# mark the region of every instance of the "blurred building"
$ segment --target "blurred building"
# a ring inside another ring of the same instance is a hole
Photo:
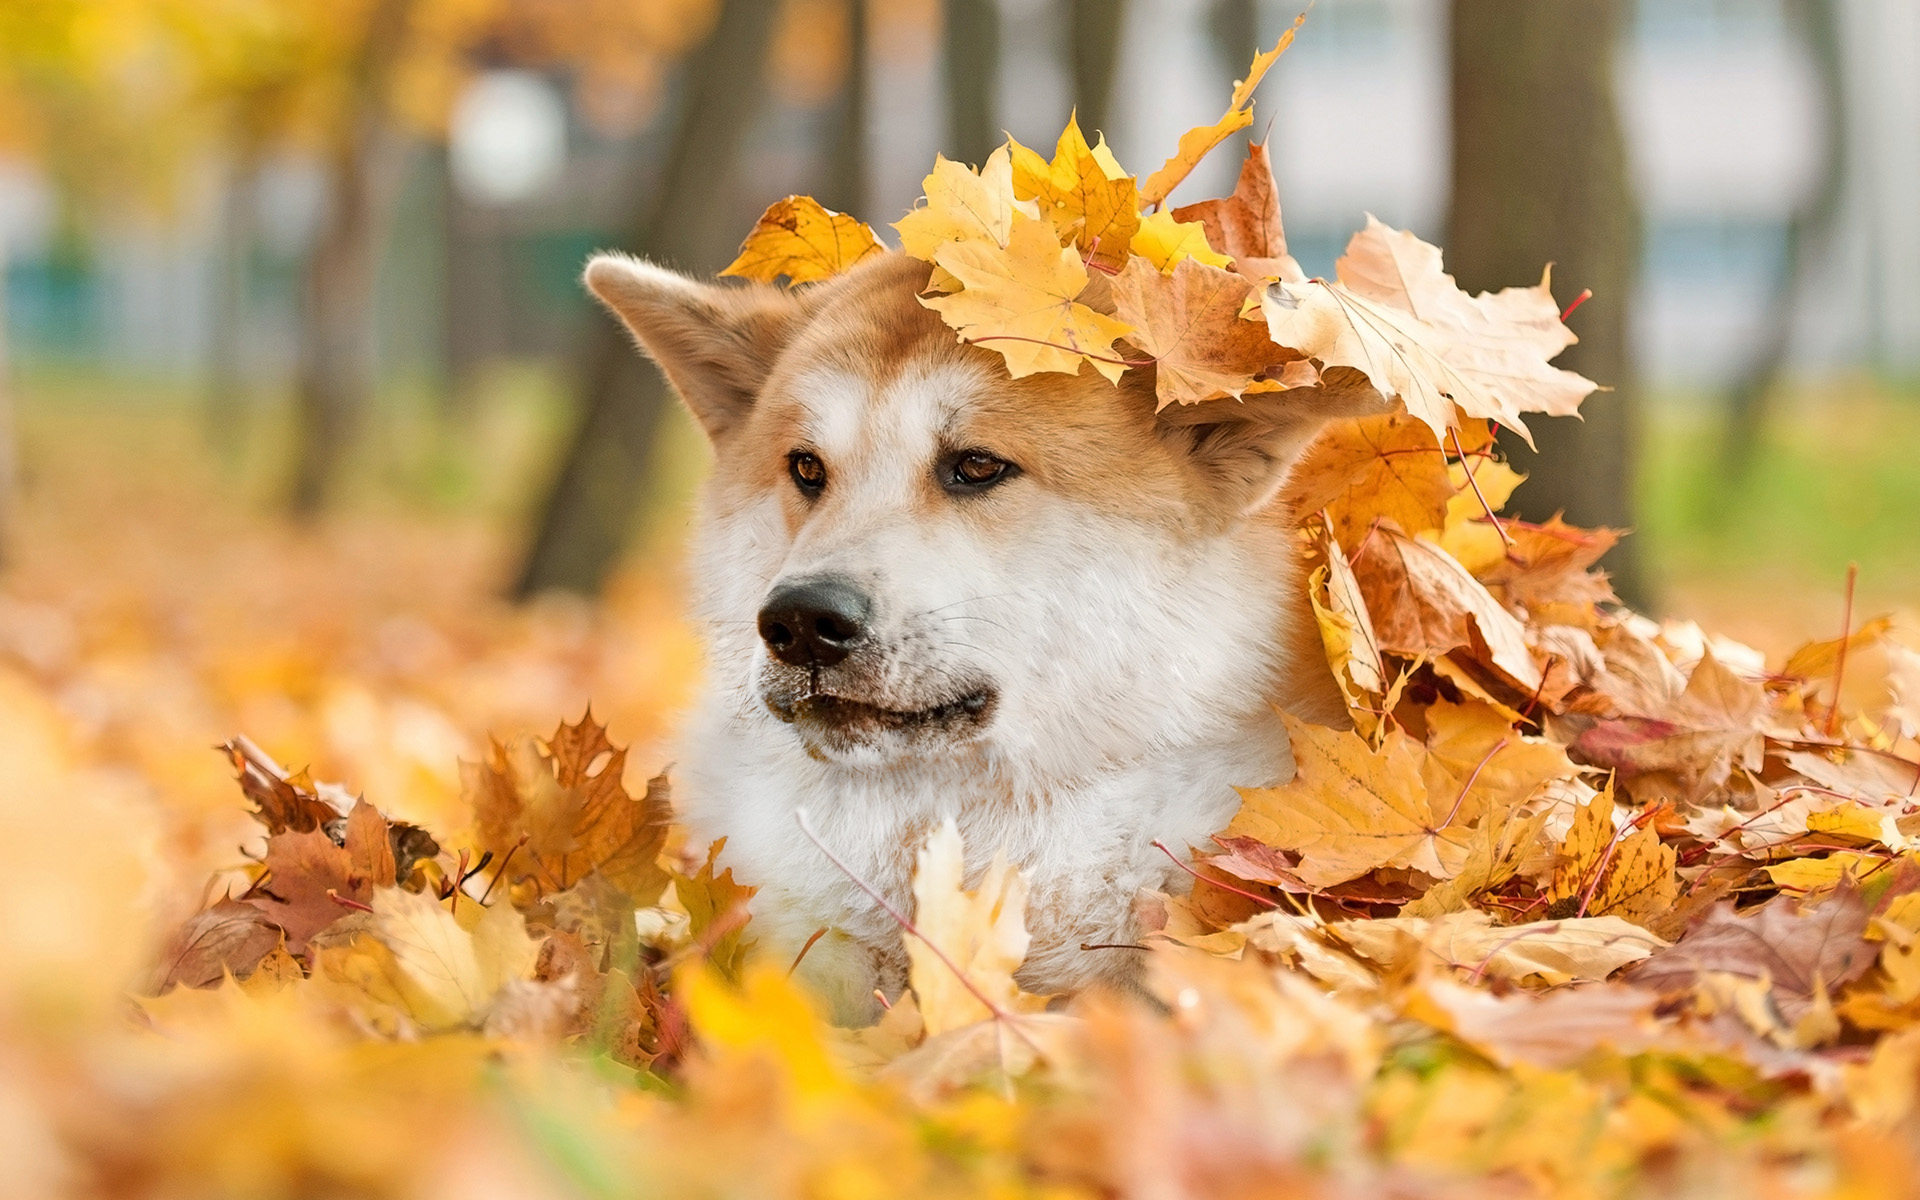
[[[1816,183],[1824,149],[1815,69],[1778,0],[1642,0],[1620,55],[1619,87],[1645,219],[1645,265],[1636,309],[1645,373],[1657,384],[1701,389],[1725,379],[1754,338],[1760,311],[1780,282],[1787,219]],[[565,354],[586,309],[574,277],[588,248],[620,240],[665,142],[660,127],[620,141],[592,133],[568,110],[563,89],[536,75],[500,71],[481,76],[456,112],[450,147],[420,147],[389,222],[378,319],[387,369],[454,375],[493,357]],[[1256,107],[1256,134],[1271,129],[1291,242],[1308,270],[1325,274],[1366,211],[1439,240],[1445,232],[1448,122],[1444,0],[1319,0],[1298,42],[1273,72]],[[6,300],[14,345],[22,358],[192,375],[208,354],[220,275],[216,171],[183,181],[182,221],[133,219],[80,239],[60,236],[43,180],[0,162],[0,230],[7,252]],[[1839,228],[1797,300],[1796,365],[1809,370],[1861,364],[1903,375],[1920,367],[1920,57],[1920,5],[1911,0],[1839,0],[1848,118],[1847,174]],[[1213,0],[1130,0],[1111,138],[1123,162],[1144,174],[1188,126],[1217,118],[1233,72],[1208,25]],[[937,49],[927,23],[893,22],[877,4],[867,218],[881,225],[910,205],[945,130]],[[283,377],[292,351],[299,261],[315,223],[319,192],[310,170],[294,159],[271,164],[249,196],[259,230],[244,270],[246,369],[264,383]],[[1048,145],[1071,107],[1054,0],[1003,0],[1002,111],[1021,140]],[[768,199],[819,186],[816,145],[830,124],[820,108],[784,99],[777,96],[752,142],[737,201],[742,232]],[[1174,199],[1196,199],[1230,188],[1235,164],[1226,153],[1196,174]],[[1261,25],[1269,40],[1293,17],[1292,0],[1262,0]]]

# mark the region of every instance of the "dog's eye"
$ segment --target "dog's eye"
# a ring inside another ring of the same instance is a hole
[[[827,473],[824,463],[813,453],[802,451],[795,451],[788,456],[790,475],[797,487],[810,496],[818,494],[824,487],[827,481]]]
[[[965,490],[983,489],[1003,480],[1018,470],[1012,464],[980,449],[961,452],[952,461],[947,483],[950,488]]]

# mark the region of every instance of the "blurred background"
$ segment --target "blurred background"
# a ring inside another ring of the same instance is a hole
[[[1297,13],[1287,0],[0,0],[0,659],[52,702],[88,751],[230,812],[222,764],[201,748],[237,727],[406,814],[430,817],[485,730],[550,725],[591,699],[622,739],[659,746],[698,658],[677,614],[677,549],[706,452],[660,382],[576,284],[589,250],[618,247],[703,273],[724,264],[766,203],[797,190],[884,227],[913,204],[935,151],[978,163],[1003,135],[1049,146],[1073,107],[1137,173],[1155,168],[1187,126],[1217,119],[1231,82]],[[1271,138],[1290,240],[1309,273],[1326,273],[1367,211],[1446,246],[1449,266],[1470,289],[1531,283],[1548,260],[1560,301],[1595,292],[1570,321],[1583,340],[1563,361],[1614,389],[1541,436],[1517,510],[1636,530],[1610,562],[1625,597],[1776,650],[1837,631],[1847,563],[1859,562],[1861,612],[1902,608],[1920,593],[1920,220],[1920,6],[1904,0],[1322,0],[1259,94],[1253,135]],[[1241,155],[1225,146],[1175,194],[1176,204],[1227,192]]]

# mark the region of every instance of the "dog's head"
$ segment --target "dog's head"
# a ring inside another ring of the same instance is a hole
[[[717,460],[697,569],[717,685],[785,723],[816,758],[865,767],[916,757],[977,755],[1022,766],[1029,778],[1070,778],[1169,744],[1222,735],[1221,714],[1263,709],[1278,669],[1281,597],[1291,578],[1286,522],[1264,519],[1291,463],[1328,416],[1380,403],[1364,384],[1155,411],[1151,370],[1129,370],[1117,387],[1092,371],[1011,379],[999,354],[966,344],[915,296],[929,280],[925,263],[886,254],[826,283],[794,290],[704,284],[623,256],[595,258],[586,281],[661,366],[713,443]]]

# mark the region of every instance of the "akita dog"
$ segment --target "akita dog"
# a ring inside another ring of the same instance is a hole
[[[1292,759],[1275,704],[1326,723],[1345,719],[1303,600],[1292,516],[1276,499],[1291,464],[1327,419],[1382,405],[1364,381],[1156,411],[1151,369],[1130,370],[1117,387],[1091,371],[1011,379],[1000,355],[965,343],[916,297],[929,282],[927,263],[887,253],[826,282],[796,289],[702,283],[625,256],[597,256],[585,279],[661,367],[711,440],[717,461],[702,502],[693,560],[695,610],[708,644],[709,678],[677,761],[675,789],[695,835],[728,838],[722,860],[761,890],[752,907],[758,938],[788,956],[824,929],[799,968],[846,1024],[866,1022],[906,984],[902,931],[802,835],[794,814],[803,807],[826,845],[906,912],[916,849],[944,817],[956,817],[975,873],[1000,849],[1029,873],[1031,950],[1019,979],[1029,991],[1057,994],[1137,971],[1135,900],[1142,889],[1183,890],[1189,881],[1154,841],[1183,853],[1226,825],[1240,804],[1234,787],[1276,785],[1292,775]]]

